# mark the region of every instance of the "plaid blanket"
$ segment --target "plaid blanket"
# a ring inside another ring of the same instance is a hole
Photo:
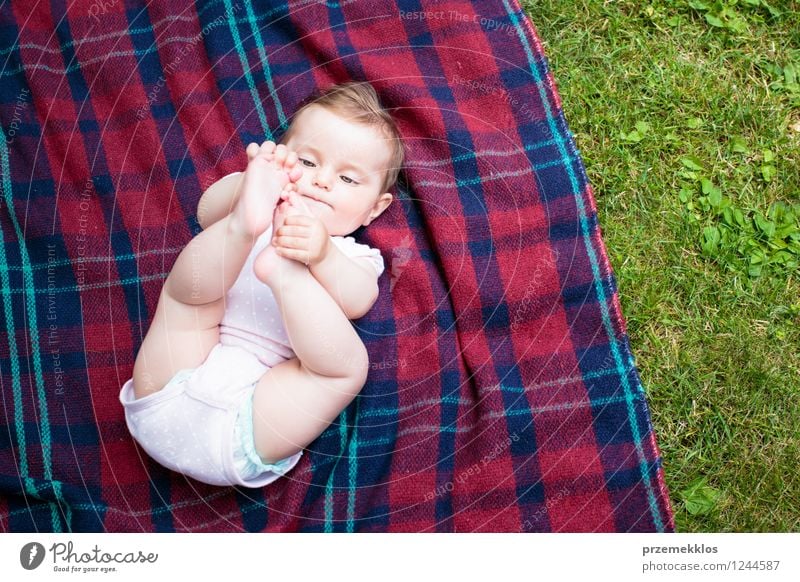
[[[0,6],[0,159],[2,182],[0,265],[4,324],[1,331],[0,528],[4,531],[374,531],[451,532],[672,531],[675,525],[644,393],[630,350],[613,275],[601,236],[594,199],[536,32],[515,0],[359,2],[209,0],[204,2],[82,0],[46,3],[12,2]],[[156,308],[163,282],[179,252],[199,230],[195,215],[201,192],[218,178],[246,166],[245,144],[281,136],[298,104],[316,88],[352,79],[371,81],[396,117],[408,148],[408,163],[394,203],[376,222],[353,235],[381,251],[386,263],[378,300],[369,314],[354,323],[372,358],[368,382],[359,396],[310,447],[294,471],[265,489],[219,488],[194,481],[157,465],[130,438],[117,397]]]

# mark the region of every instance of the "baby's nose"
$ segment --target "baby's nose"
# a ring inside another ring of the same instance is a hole
[[[316,173],[314,177],[314,184],[322,188],[328,189],[330,187],[331,179],[329,174],[330,173],[320,168]]]

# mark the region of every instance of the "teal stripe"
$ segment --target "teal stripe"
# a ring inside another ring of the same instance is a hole
[[[601,310],[603,324],[610,341],[610,346],[621,380],[627,403],[628,418],[639,460],[640,471],[647,493],[651,513],[658,531],[663,531],[664,527],[650,480],[636,417],[633,401],[630,396],[630,388],[608,311],[608,307],[601,279],[597,257],[591,241],[584,204],[578,182],[571,164],[564,163],[572,186],[579,214],[583,240],[591,263],[595,288]],[[551,110],[548,97],[543,87],[531,48],[515,12],[512,11],[507,0],[503,0],[504,5],[525,50],[541,101],[546,111],[551,134],[558,137],[557,143],[562,159],[567,160],[570,156],[565,147]]]
[[[593,379],[605,376],[618,374],[618,370],[614,369],[606,369],[604,370],[592,371],[588,372],[582,376],[576,376],[565,377],[524,387],[499,385],[501,391],[512,393],[521,394],[537,389],[557,386],[562,387],[566,385],[581,382],[585,382],[586,379]],[[414,404],[397,408],[375,408],[363,412],[361,417],[388,416],[396,416],[398,413],[418,407],[426,401],[418,401]],[[428,402],[433,405],[442,403],[460,405],[468,405],[472,403],[472,400],[467,399],[456,396],[445,396]],[[632,370],[634,365],[633,361],[629,359],[629,366],[628,371]]]
[[[346,529],[347,532],[354,532],[354,514],[357,479],[358,457],[358,424],[361,398],[360,395],[356,397],[356,404],[355,419],[348,453],[349,469],[349,478],[348,499]]]
[[[374,439],[367,440],[362,443],[363,446],[372,446],[392,444],[396,444],[396,438],[392,437],[382,437]],[[447,432],[443,430],[439,430],[438,426],[432,428],[432,432]]]
[[[260,29],[256,23],[257,19],[249,2],[245,2],[250,29],[255,37],[257,49],[260,57],[262,66],[264,67],[264,75],[272,97],[275,104],[281,128],[286,129],[286,118],[283,111],[282,106],[278,98],[271,75],[271,70],[269,64],[267,55],[264,49],[264,44]]]
[[[329,533],[333,532],[332,520],[333,518],[333,493],[334,487],[333,482],[336,469],[340,461],[345,448],[347,433],[346,420],[346,409],[340,413],[339,418],[340,446],[339,454],[328,476],[328,480],[326,484],[324,506],[325,519],[324,532]]]
[[[24,431],[23,405],[22,405],[19,363],[10,289],[10,282],[8,276],[7,258],[5,252],[5,237],[2,230],[2,221],[0,221],[0,279],[2,279],[2,288],[4,312],[6,320],[6,328],[9,345],[10,367],[11,365],[15,421],[19,455],[18,468],[19,474],[23,481],[27,494],[38,495],[34,481],[28,476],[27,452]],[[0,170],[2,174],[2,180],[3,196],[9,209],[9,214],[13,214],[10,209],[13,209],[10,184],[10,172],[8,160],[8,154],[4,130],[0,132]]]
[[[546,140],[532,144],[525,145],[522,150],[526,152],[534,151],[542,148],[551,146],[556,144],[555,140]],[[479,152],[471,151],[454,157],[445,161],[448,163],[475,159]],[[510,152],[500,152],[494,155],[506,157],[510,154],[515,153],[514,150]],[[423,163],[417,165],[424,166],[432,165]],[[482,153],[482,157],[487,157],[487,153]]]
[[[23,234],[16,219],[11,188],[9,157],[5,133],[0,130],[0,167],[3,195],[19,244],[20,254],[23,264],[23,276],[26,292],[26,312],[29,318],[27,326],[31,338],[35,374],[40,410],[40,435],[45,479],[49,481],[58,499],[63,499],[60,483],[53,480],[52,475],[49,418],[42,374],[35,303],[35,293],[30,293],[34,288],[31,269]],[[15,413],[15,426],[18,438],[19,470],[27,492],[32,495],[38,497],[38,492],[34,481],[29,475],[26,443],[25,439],[21,381],[12,306],[10,294],[10,282],[8,278],[7,259],[5,252],[5,238],[0,225],[0,271],[2,279],[4,308],[11,363]],[[51,516],[54,532],[61,532],[58,505],[50,501]],[[68,507],[67,525],[71,522],[71,511]]]
[[[397,408],[376,408],[366,411],[362,414],[365,418],[373,416],[395,416],[399,413],[418,408],[419,401],[417,405],[411,404]],[[465,398],[447,398],[445,399],[430,400],[428,403],[432,405],[438,404],[443,402],[448,404],[465,405],[470,405],[473,401]],[[500,385],[500,391],[512,394],[516,396],[523,394],[528,391],[518,386],[504,386]],[[595,404],[601,404],[605,402],[604,397],[598,398],[590,398],[586,403]],[[571,407],[584,404],[580,402],[572,405],[555,404],[551,406],[558,407],[564,406]],[[551,410],[548,406],[529,409],[535,411],[542,411]],[[620,395],[620,402],[624,399]],[[553,385],[559,385],[555,381]],[[616,374],[616,370],[612,373]],[[551,409],[556,410],[556,407]]]
[[[252,98],[256,108],[262,128],[267,140],[272,140],[273,136],[267,122],[265,113],[249,67],[246,55],[244,51],[236,23],[227,19],[228,23],[243,70],[250,92]],[[224,0],[227,14],[233,14],[231,0]]]

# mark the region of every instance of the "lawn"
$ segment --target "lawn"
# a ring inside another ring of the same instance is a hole
[[[605,243],[614,269],[633,353],[647,394],[679,532],[800,531],[800,268],[800,2],[775,0],[675,1],[530,0],[522,3],[541,36],[563,103],[565,114],[592,183]]]

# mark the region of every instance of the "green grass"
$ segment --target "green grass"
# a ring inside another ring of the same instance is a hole
[[[524,0],[523,4],[542,40],[564,105],[565,113],[593,186],[605,243],[616,275],[630,339],[649,402],[679,532],[800,531],[800,289],[796,242],[800,241],[800,89],[792,82],[795,69],[800,77],[800,2],[772,0],[768,7],[756,0],[693,1]],[[798,212],[784,223],[782,234],[766,225],[777,201]],[[727,221],[719,204],[730,206]],[[734,210],[741,212],[741,223],[732,218]]]

